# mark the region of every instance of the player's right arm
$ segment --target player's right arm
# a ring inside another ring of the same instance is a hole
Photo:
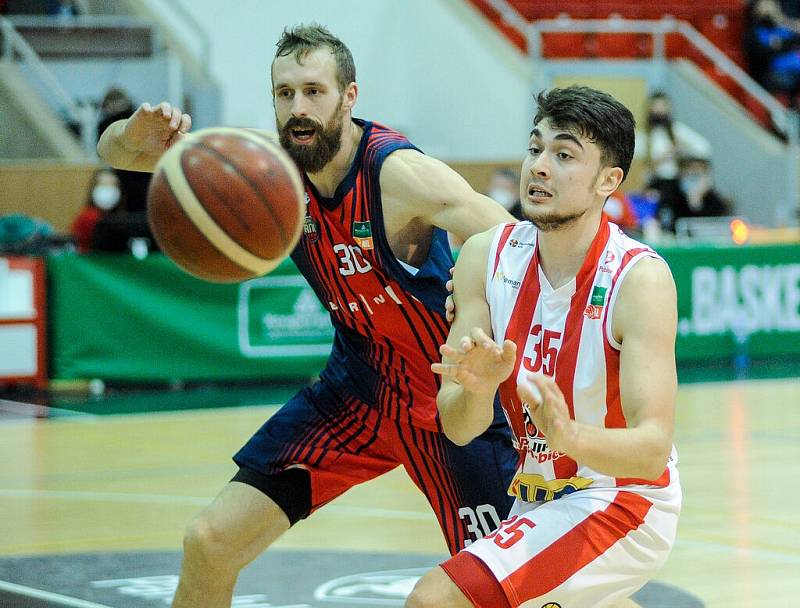
[[[512,372],[516,354],[516,345],[508,339],[500,346],[493,340],[489,307],[485,294],[486,270],[489,250],[495,230],[490,230],[469,238],[461,251],[454,270],[454,295],[457,311],[446,342],[440,349],[443,362],[432,364],[431,369],[442,376],[442,383],[436,400],[443,429],[449,439],[459,445],[465,445],[488,428],[492,421],[494,396],[499,386]]]
[[[152,172],[159,158],[168,148],[188,133],[191,128],[191,117],[165,101],[155,106],[145,103],[138,108],[130,118],[114,122],[104,131],[99,140],[97,150],[100,157],[114,168],[145,172]]]

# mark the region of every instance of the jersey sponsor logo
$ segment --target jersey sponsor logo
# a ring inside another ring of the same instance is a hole
[[[530,242],[522,242],[517,239],[513,238],[508,241],[509,247],[515,248],[532,247],[536,243]]]
[[[586,488],[593,483],[593,479],[578,477],[572,477],[568,479],[553,479],[547,480],[540,474],[518,472],[509,486],[508,494],[527,502],[535,502],[555,500],[573,492]]]
[[[555,451],[547,451],[540,453],[536,456],[536,461],[540,464],[550,461],[555,461],[567,454],[561,452]]]
[[[361,293],[356,294],[357,299],[344,302],[337,300],[336,302],[328,301],[328,307],[332,312],[341,311],[348,311],[353,314],[361,312],[370,316],[375,315],[376,311],[375,309],[390,302],[402,307],[404,303],[397,294],[391,285],[387,285],[383,287],[385,293],[381,293],[377,295],[365,295]]]
[[[318,229],[317,225],[315,221],[308,213],[305,217],[303,227],[303,235],[308,243],[317,243],[319,236]]]
[[[588,319],[601,319],[605,303],[606,295],[608,288],[595,285],[590,297],[590,302],[585,309],[584,314]]]
[[[519,289],[521,285],[521,281],[514,279],[506,277],[502,271],[497,271],[495,274],[494,279],[508,285],[513,289]]]
[[[525,451],[535,457],[541,453],[547,452],[549,448],[544,437],[524,437],[517,440],[515,437],[515,448],[519,451]]]
[[[352,235],[358,246],[365,250],[370,250],[374,248],[370,221],[365,221],[363,222],[354,222],[353,226]]]
[[[514,446],[517,450],[526,452],[534,458],[538,458],[538,455],[549,452],[549,448],[547,444],[545,436],[540,432],[534,423],[529,404],[523,401],[521,405],[522,408],[525,437],[513,437]]]

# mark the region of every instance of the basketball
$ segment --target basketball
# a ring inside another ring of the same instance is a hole
[[[187,136],[168,149],[157,163],[149,186],[147,198],[147,218],[155,239],[163,252],[185,271],[204,280],[221,283],[239,282],[266,274],[290,254],[301,233],[304,216],[304,190],[301,176],[293,161],[278,143],[255,131],[226,128],[207,128]]]

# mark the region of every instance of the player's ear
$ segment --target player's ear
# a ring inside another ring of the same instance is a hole
[[[596,185],[598,194],[605,200],[609,196],[621,185],[624,177],[624,171],[619,167],[607,167],[600,171]]]
[[[356,102],[358,94],[358,87],[355,82],[351,82],[345,89],[343,93],[343,100],[342,102],[344,110],[352,110],[352,109]]]

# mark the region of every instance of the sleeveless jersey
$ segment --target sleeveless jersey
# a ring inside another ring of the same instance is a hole
[[[353,119],[364,131],[349,173],[331,198],[323,198],[305,175],[307,207],[303,234],[291,257],[328,311],[335,329],[334,343],[330,359],[320,376],[346,399],[348,395],[354,395],[394,419],[437,430],[436,402],[439,380],[430,370],[430,362],[439,359],[438,346],[446,341],[448,327],[444,315],[445,285],[453,261],[446,233],[435,226],[428,256],[415,274],[398,261],[390,249],[384,227],[379,176],[385,158],[398,149],[417,149],[401,134],[377,123]]]
[[[604,216],[581,268],[572,281],[556,289],[550,286],[539,264],[537,229],[529,222],[499,226],[490,249],[487,268],[486,295],[491,311],[491,323],[495,340],[512,339],[518,347],[514,372],[500,387],[500,399],[512,430],[513,439],[520,456],[517,473],[508,492],[524,501],[550,500],[587,487],[613,487],[634,485],[665,486],[669,484],[670,470],[676,460],[674,448],[667,467],[658,481],[613,478],[593,470],[562,453],[550,450],[544,436],[535,426],[527,404],[519,400],[516,390],[518,380],[523,380],[529,372],[540,373],[554,378],[564,396],[572,418],[582,423],[609,428],[625,428],[627,424],[621,404],[619,381],[620,345],[612,336],[611,325],[616,297],[628,271],[643,257],[661,258],[650,248],[628,237]]]

